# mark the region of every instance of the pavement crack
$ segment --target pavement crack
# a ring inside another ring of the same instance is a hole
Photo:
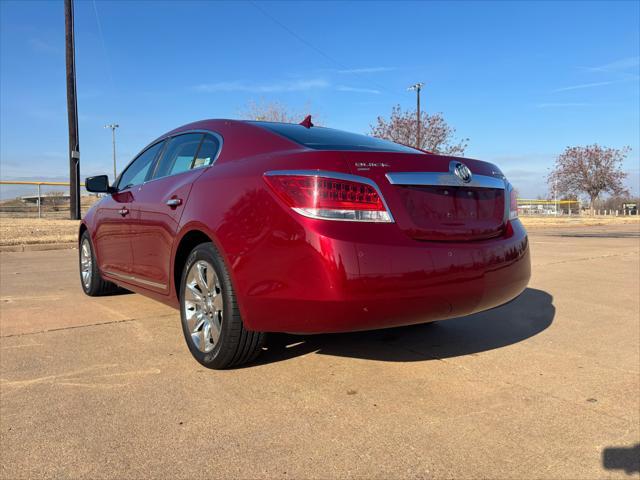
[[[125,387],[130,383],[115,383],[109,382],[110,379],[118,377],[140,377],[150,375],[157,375],[161,373],[160,369],[156,368],[142,369],[109,373],[99,373],[100,370],[111,369],[119,367],[119,364],[99,364],[86,368],[70,372],[27,379],[14,380],[0,379],[0,386],[17,390],[35,385],[44,384],[50,384],[62,386],[80,387],[87,388],[108,388]]]
[[[105,364],[101,365],[96,365],[75,371],[61,374],[38,377],[32,379],[18,380],[10,380],[0,379],[0,385],[7,387],[16,387],[20,388],[29,386],[34,384],[52,382],[60,378],[67,378],[77,376],[96,369],[117,367],[119,364]]]
[[[32,343],[34,344],[29,344],[15,345],[0,347],[0,350],[10,349],[19,348],[24,348],[33,347],[44,346],[44,344],[38,343]]]
[[[7,338],[27,336],[32,335],[53,332],[69,330],[90,327],[108,325],[130,322],[138,321],[140,319],[121,319],[117,320],[97,323],[91,324],[70,326],[50,329],[33,332],[28,332],[15,334],[5,335],[1,335],[0,338]]]

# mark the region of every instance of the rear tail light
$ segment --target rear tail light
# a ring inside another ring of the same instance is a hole
[[[266,172],[264,177],[266,182],[283,201],[296,212],[307,217],[334,220],[373,222],[392,222],[393,220],[375,184],[369,180],[362,177],[334,173],[312,172],[276,172]]]
[[[508,184],[509,200],[509,219],[512,220],[518,217],[518,213],[517,194],[516,190],[514,189],[512,185]]]

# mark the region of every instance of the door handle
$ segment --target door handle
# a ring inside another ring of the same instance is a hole
[[[124,217],[125,216],[129,213],[129,211],[126,207],[122,207],[118,212],[120,215]]]
[[[180,205],[181,205],[182,201],[180,198],[172,198],[168,200],[167,199],[166,204],[171,207],[176,207]]]

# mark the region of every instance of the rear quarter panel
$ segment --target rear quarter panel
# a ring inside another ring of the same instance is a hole
[[[320,288],[316,283],[325,282],[331,275],[321,278],[309,278],[309,272],[336,270],[336,265],[317,265],[318,257],[317,252],[323,248],[315,237],[311,238],[301,224],[293,218],[291,212],[270,191],[263,178],[264,173],[271,170],[304,169],[318,169],[348,172],[348,168],[340,154],[308,151],[297,147],[292,149],[249,157],[229,159],[230,152],[202,175],[195,183],[181,220],[180,239],[191,230],[201,230],[211,238],[222,254],[230,272],[245,324],[250,328],[254,327],[246,308],[246,299],[253,295],[272,294],[276,296],[281,289],[305,299],[310,288]],[[174,296],[178,287],[174,284]]]

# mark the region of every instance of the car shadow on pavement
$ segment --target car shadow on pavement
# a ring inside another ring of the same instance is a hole
[[[431,323],[372,331],[337,334],[307,335],[269,334],[264,352],[252,365],[256,365],[277,362],[314,352],[319,354],[394,362],[411,362],[447,358],[478,353],[521,342],[541,332],[551,325],[555,315],[552,296],[548,293],[537,289],[527,288],[521,295],[506,305],[473,315]]]
[[[640,443],[630,447],[608,447],[603,450],[602,457],[603,467],[608,470],[623,470],[627,475],[631,475],[634,473],[640,473]]]
[[[135,293],[131,291],[119,286],[116,286],[114,290],[110,291],[108,291],[102,295],[106,296],[112,296],[129,295]]]

